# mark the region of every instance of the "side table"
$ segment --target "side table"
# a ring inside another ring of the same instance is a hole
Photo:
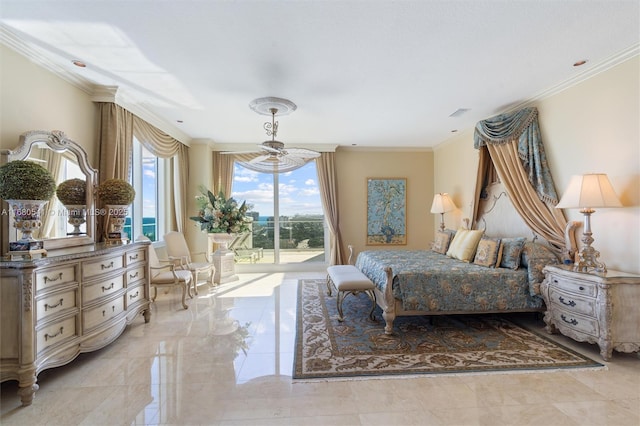
[[[598,344],[604,361],[610,360],[613,350],[621,352],[640,352],[640,276],[613,270],[603,273],[594,273],[574,272],[570,266],[550,265],[544,268],[545,278],[540,287],[547,309],[544,319],[548,333],[559,332],[578,341],[584,341]]]

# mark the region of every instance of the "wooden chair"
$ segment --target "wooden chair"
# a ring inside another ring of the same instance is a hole
[[[193,287],[193,293],[198,294],[197,286],[203,284],[207,283],[211,284],[213,275],[215,268],[213,264],[209,262],[205,252],[191,253],[186,242],[184,235],[176,231],[171,231],[164,235],[164,239],[166,243],[166,248],[169,259],[175,264],[177,268],[188,271],[192,274],[192,285],[189,289],[189,294],[192,295],[191,290]],[[195,261],[193,260],[196,255],[202,255],[204,261]],[[201,275],[205,275],[205,279],[201,280]]]
[[[182,307],[187,310],[189,306],[186,303],[186,295],[191,284],[192,279],[192,275],[190,271],[182,270],[175,270],[175,266],[170,260],[161,261],[158,257],[154,247],[150,244],[149,249],[150,281],[150,285],[154,291],[152,301],[156,300],[158,287],[169,287],[180,286],[182,289]],[[139,236],[136,240],[150,240],[145,236]]]

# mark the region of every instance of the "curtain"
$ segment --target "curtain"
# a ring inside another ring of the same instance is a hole
[[[474,147],[480,150],[480,155],[473,211],[474,223],[476,219],[479,200],[487,177],[491,174],[489,167],[494,167],[517,211],[530,228],[559,250],[565,249],[564,229],[567,223],[562,211],[555,208],[558,198],[546,158],[538,123],[537,108],[526,108],[513,113],[499,115],[480,122],[476,125],[474,137]]]
[[[224,193],[226,198],[229,198],[231,193],[234,173],[234,163],[237,157],[235,154],[221,154],[221,152],[215,151],[213,153],[213,183],[212,192],[215,196],[221,191]]]
[[[319,158],[316,158],[317,171],[321,198],[330,233],[330,265],[344,264],[344,255],[342,251],[342,238],[339,225],[339,215],[337,185],[337,178],[335,164],[335,152],[322,152]]]
[[[120,106],[113,103],[98,103],[100,114],[99,145],[99,183],[114,178],[128,180],[130,174],[133,139],[133,114]],[[101,241],[107,233],[108,216],[98,215],[96,219],[96,241]]]
[[[172,158],[169,167],[169,171],[172,187],[169,192],[171,193],[170,199],[169,220],[171,229],[174,229],[183,234],[187,224],[187,208],[188,172],[188,147],[145,121],[136,116],[133,116],[133,134],[145,147],[150,152],[157,157],[162,158]]]

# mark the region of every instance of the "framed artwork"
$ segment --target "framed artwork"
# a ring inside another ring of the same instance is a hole
[[[407,240],[406,235],[406,178],[367,178],[367,245],[405,245]]]

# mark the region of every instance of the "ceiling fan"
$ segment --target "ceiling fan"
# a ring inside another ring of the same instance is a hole
[[[260,145],[260,151],[231,152],[226,152],[223,154],[261,154],[247,161],[240,161],[240,164],[249,169],[260,172],[277,173],[292,171],[306,164],[308,160],[319,157],[320,153],[308,149],[300,148],[285,148],[284,143],[276,140],[278,128],[278,122],[274,120],[276,115],[284,115],[293,111],[297,108],[294,103],[286,99],[271,97],[259,98],[250,103],[250,108],[259,113],[264,115],[268,114],[272,116],[272,121],[264,124],[267,135],[271,136],[271,140],[264,141]]]

